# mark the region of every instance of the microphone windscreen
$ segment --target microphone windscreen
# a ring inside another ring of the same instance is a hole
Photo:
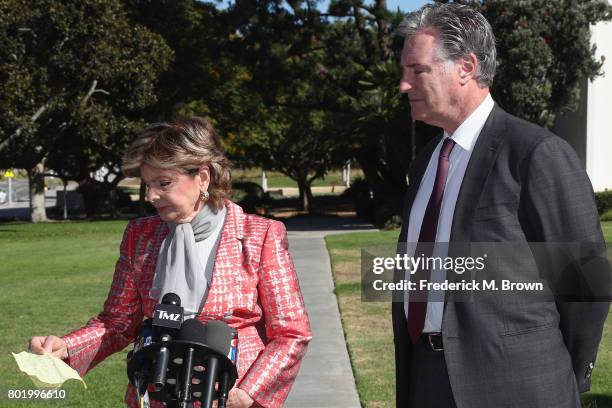
[[[205,337],[206,337],[207,327],[201,322],[195,318],[184,321],[182,325],[179,332],[178,339],[180,340],[193,342],[204,343]]]
[[[140,327],[139,329],[138,336],[139,338],[148,339],[149,342],[152,341],[151,338],[153,334],[152,321],[152,319],[148,318],[142,322]]]
[[[173,293],[166,293],[163,297],[161,303],[161,304],[181,306],[181,300],[179,296],[177,294]]]
[[[209,322],[206,327],[206,333],[204,343],[216,351],[224,355],[229,355],[234,329],[227,325],[225,322],[213,320]]]
[[[154,336],[152,324],[152,319],[147,319],[142,322],[138,332],[138,334],[134,343],[134,352],[136,352],[142,348],[148,346],[154,342]]]
[[[141,324],[139,329],[141,332],[151,328],[152,324],[152,319],[150,318],[146,318],[148,319],[143,320]]]

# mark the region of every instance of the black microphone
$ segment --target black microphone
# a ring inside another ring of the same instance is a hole
[[[168,293],[163,296],[161,303],[156,306],[153,315],[152,325],[155,340],[162,343],[156,356],[152,382],[156,391],[161,391],[166,383],[168,363],[170,356],[170,352],[165,344],[175,338],[181,326],[183,318],[183,308],[180,306],[181,302],[180,297],[174,293]]]
[[[214,320],[207,323],[206,328],[206,335],[204,341],[205,344],[219,353],[230,357],[230,353],[232,346],[232,341],[236,332],[236,330],[227,325],[225,322]]]
[[[207,325],[204,343],[214,350],[226,356],[235,364],[237,357],[237,331],[221,321],[210,321]],[[213,394],[215,382],[217,375],[216,371],[219,362],[217,356],[210,356],[209,361],[209,366],[205,377],[204,386],[209,395]],[[230,385],[229,371],[224,370],[220,375],[219,397],[218,404],[218,408],[224,408],[227,401]],[[212,360],[215,368],[214,372],[210,367]],[[204,391],[203,395],[208,394]]]
[[[135,341],[133,352],[134,354],[144,347],[151,345],[154,341],[154,336],[152,324],[152,319],[145,319],[141,324],[138,334]]]
[[[132,358],[137,358],[140,363],[139,368],[133,375],[133,381],[136,388],[139,398],[143,397],[147,390],[147,370],[142,367],[142,356],[139,357],[135,357],[136,353],[143,348],[153,344],[153,336],[152,319],[145,319],[142,323],[135,341],[133,350],[129,352],[127,358],[129,362]]]
[[[195,350],[187,344],[185,347],[183,361],[183,374],[181,380],[179,395],[179,401],[182,407],[188,407],[192,399],[191,390],[193,374],[193,362]],[[196,318],[186,320],[180,328],[179,339],[186,342],[203,343],[208,328]],[[214,381],[213,388],[209,393],[203,393],[208,405],[206,405],[203,399],[201,407],[208,408],[212,406],[212,391],[214,391]],[[216,372],[216,368],[207,366],[207,373],[213,368]],[[205,384],[205,390],[207,389]]]
[[[174,293],[166,293],[163,297],[160,303],[155,308],[153,315],[152,325],[157,328],[157,334],[159,337],[168,332],[177,333],[182,323],[183,315],[183,309],[181,306],[181,301],[179,296]]]

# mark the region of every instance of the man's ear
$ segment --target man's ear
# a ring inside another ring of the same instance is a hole
[[[476,74],[478,66],[478,61],[474,53],[470,53],[469,55],[463,58],[459,62],[459,73],[460,81],[459,81],[461,85],[466,85],[470,80],[475,79]]]

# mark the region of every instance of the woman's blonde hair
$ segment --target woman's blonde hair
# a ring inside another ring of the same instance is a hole
[[[140,169],[143,164],[158,168],[169,169],[174,169],[185,174],[195,174],[201,165],[206,165],[210,168],[209,202],[217,208],[221,208],[226,200],[231,197],[231,181],[230,164],[221,147],[219,138],[212,126],[206,119],[198,117],[189,117],[180,119],[170,123],[161,123],[155,124],[143,131],[129,147],[123,158],[122,171],[127,177],[140,177]]]

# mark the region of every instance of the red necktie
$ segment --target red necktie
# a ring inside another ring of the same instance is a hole
[[[449,167],[449,157],[456,142],[449,138],[445,138],[443,143],[438,162],[435,182],[423,219],[419,236],[419,243],[434,243],[436,239],[437,230],[439,215]],[[408,308],[408,331],[413,344],[416,344],[422,332],[424,325],[427,306],[427,291],[422,291],[418,289],[420,280],[427,280],[431,271],[427,270],[423,268],[419,268],[415,273],[411,279],[417,284],[416,290],[411,291],[410,296],[414,296],[415,301],[411,301]],[[421,249],[418,244],[414,257],[422,255],[426,258],[432,255],[433,244],[425,245]]]

